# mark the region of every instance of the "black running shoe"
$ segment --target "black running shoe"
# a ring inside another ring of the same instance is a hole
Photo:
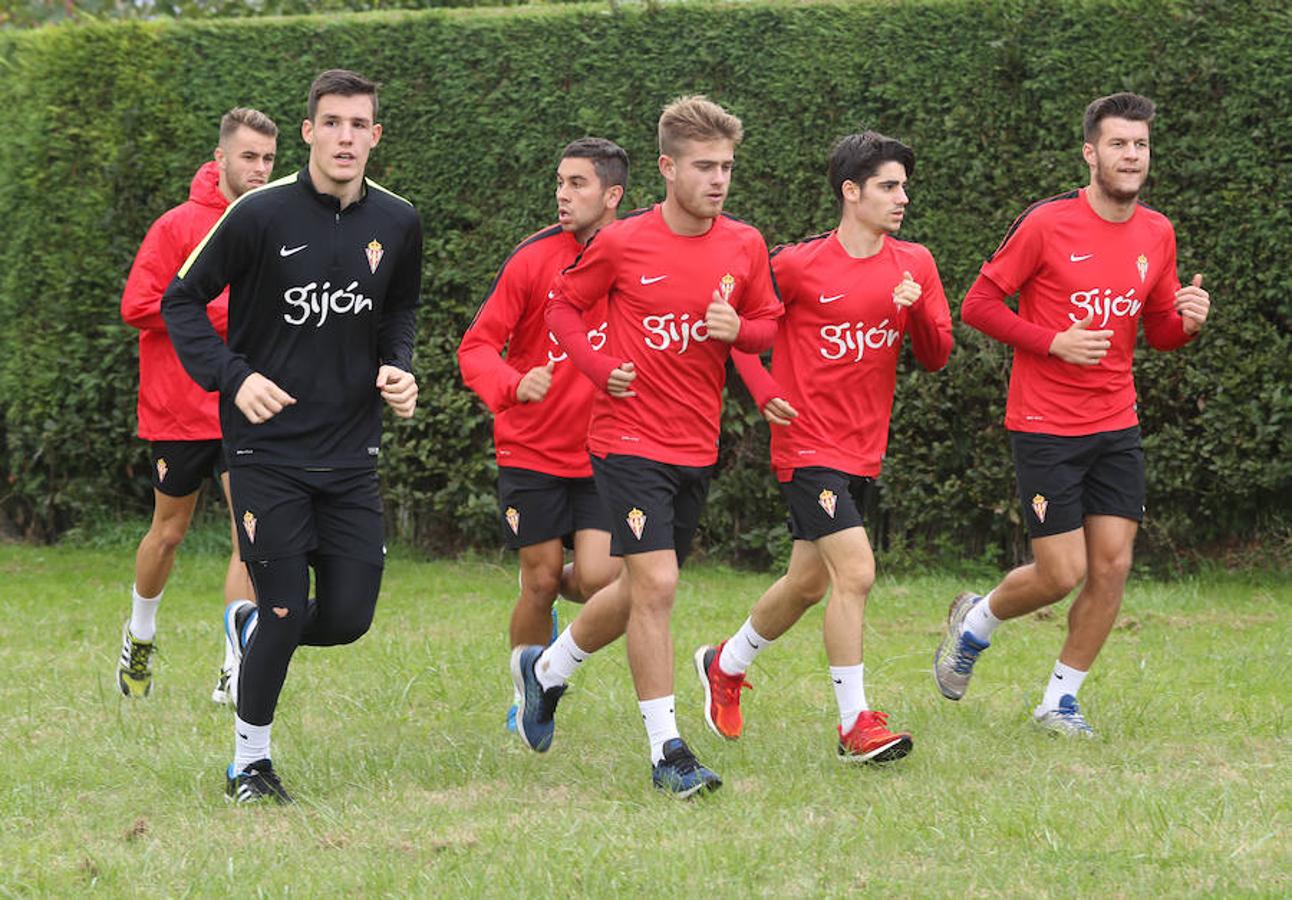
[[[663,759],[653,769],[652,780],[655,787],[665,793],[680,799],[685,799],[702,792],[712,792],[721,787],[722,781],[716,773],[699,763],[685,743],[678,737],[665,742]]]
[[[270,800],[282,805],[294,803],[293,799],[285,790],[269,759],[262,759],[248,765],[240,772],[234,772],[234,765],[230,764],[226,773],[226,793],[229,798],[240,805]]]

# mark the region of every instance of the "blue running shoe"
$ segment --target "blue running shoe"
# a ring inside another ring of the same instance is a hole
[[[971,609],[984,599],[979,595],[966,592],[957,596],[950,606],[944,637],[935,653],[933,668],[933,675],[940,693],[949,700],[961,700],[966,690],[979,654],[990,646],[990,642],[981,640],[972,633],[964,629],[964,621]]]
[[[678,737],[665,742],[664,755],[660,762],[653,767],[652,780],[654,787],[678,799],[687,799],[700,792],[715,792],[722,784],[721,777],[698,762],[686,744]]]
[[[1057,708],[1047,709],[1040,705],[1033,711],[1033,721],[1041,728],[1069,737],[1094,738],[1094,731],[1081,714],[1078,702],[1072,694],[1061,695]]]
[[[535,645],[515,647],[511,657],[510,666],[514,684],[520,696],[516,719],[518,733],[527,746],[538,752],[546,752],[550,747],[555,729],[554,714],[558,703],[566,689],[565,685],[544,689],[537,678],[534,666],[545,648]]]

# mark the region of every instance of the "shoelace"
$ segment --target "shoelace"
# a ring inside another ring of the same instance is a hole
[[[567,684],[543,690],[540,706],[543,720],[551,718],[559,700],[566,690]]]
[[[963,632],[957,642],[953,668],[956,673],[962,675],[969,674],[981,651],[977,648],[970,645]]]
[[[1078,706],[1074,703],[1072,707],[1060,707],[1055,710],[1059,716],[1060,716],[1073,727],[1079,730],[1088,731],[1093,731],[1088,724],[1081,713]]]
[[[154,648],[152,644],[142,644],[131,640],[130,660],[127,669],[131,674],[143,674],[146,670],[148,660]]]
[[[718,705],[722,706],[738,704],[741,691],[748,689],[753,690],[753,685],[744,680],[743,675],[730,676],[720,670],[715,659],[714,665],[717,677],[711,681],[715,693]]]
[[[697,772],[700,767],[697,760],[688,748],[683,747],[670,756],[666,756],[664,761],[681,775],[689,775]]]

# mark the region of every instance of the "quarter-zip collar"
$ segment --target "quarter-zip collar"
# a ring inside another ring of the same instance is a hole
[[[333,195],[316,190],[309,173],[308,164],[299,171],[297,180],[309,195],[336,215],[361,206],[366,201],[368,194],[367,178],[364,178],[361,192],[358,198],[351,204],[343,209],[341,207],[340,199]]]

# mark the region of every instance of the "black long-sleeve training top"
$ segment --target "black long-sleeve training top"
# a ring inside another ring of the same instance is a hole
[[[422,226],[413,205],[368,180],[361,198],[343,210],[337,198],[316,191],[306,169],[239,197],[189,258],[163,295],[162,314],[180,360],[194,380],[208,390],[219,389],[222,433],[231,465],[262,464],[319,467],[374,466],[380,448],[382,401],[375,385],[379,365],[390,364],[411,372],[416,307],[421,287]],[[263,424],[251,424],[233,403],[240,385],[254,371],[270,379],[298,401]],[[229,285],[228,345],[215,332],[204,308]]]

